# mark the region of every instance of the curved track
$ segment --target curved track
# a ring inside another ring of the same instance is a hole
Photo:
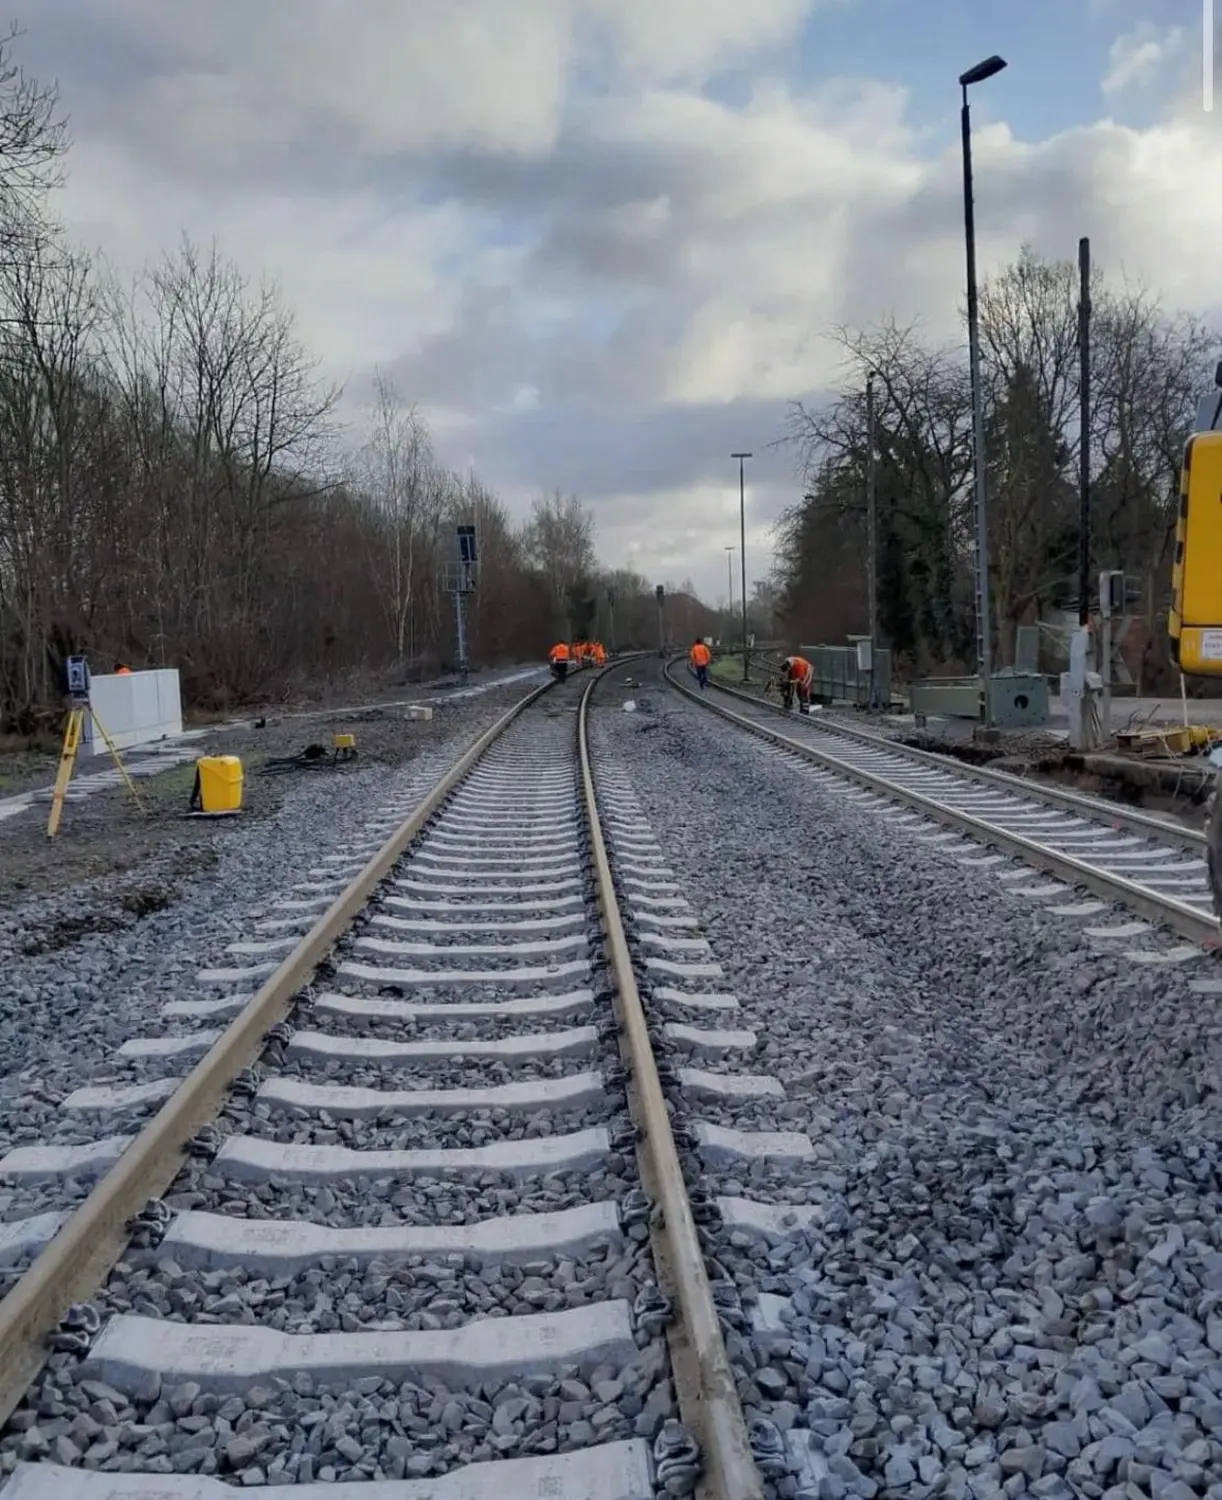
[[[672,965],[683,1004],[683,950],[708,945],[670,930],[682,926],[622,787],[597,792],[585,727],[595,678],[534,691],[465,753],[420,805],[364,830],[283,901],[239,968],[202,971],[197,980],[222,996],[168,1000],[163,1034],[130,1039],[106,1080],[63,1099],[59,1112],[80,1126],[0,1160],[0,1178],[44,1210],[54,1236],[0,1303],[0,1415],[11,1419],[2,1446],[5,1500],[211,1500],[253,1483],[271,1497],[398,1500],[650,1500],[658,1492],[753,1500],[768,1494],[755,1462],[684,1176],[693,1170],[689,1138],[681,1159],[653,1044],[633,969]],[[628,903],[628,938],[604,833],[604,817]],[[94,1178],[97,1183],[70,1215],[53,1206]],[[704,1034],[689,1025],[671,1040],[699,1052]],[[750,1157],[753,1143],[726,1138],[717,1149]]]
[[[1196,944],[1215,946],[1219,939],[1202,834],[1094,798],[1033,784],[1002,772],[967,767],[929,752],[901,745],[821,715],[791,715],[756,696],[717,686],[703,694],[683,681],[674,660],[664,668],[668,682],[687,697],[781,749],[817,763],[875,792],[905,803],[916,812],[1012,854],[1074,886],[1082,887],[1106,901],[1119,901],[1146,919],[1164,923]],[[1094,915],[1082,902],[1073,914]]]

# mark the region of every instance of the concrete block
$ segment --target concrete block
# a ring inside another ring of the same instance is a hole
[[[761,1292],[757,1303],[753,1304],[750,1310],[750,1316],[753,1329],[758,1333],[786,1334],[789,1330],[782,1314],[791,1306],[791,1299],[774,1293]]]
[[[169,1060],[204,1055],[216,1041],[222,1033],[218,1028],[198,1031],[186,1036],[129,1039],[117,1049],[117,1055],[125,1058],[147,1060],[162,1059]],[[234,1008],[240,1008],[240,1001]]]
[[[689,1068],[681,1068],[677,1070],[680,1083],[685,1092],[695,1098],[731,1102],[762,1098],[785,1098],[785,1090],[780,1081],[771,1076],[747,1074],[720,1074]]]
[[[669,915],[648,910],[637,911],[634,906],[633,911],[634,919],[639,923],[647,923],[658,929],[692,929],[699,927],[699,919],[693,915]]]
[[[707,1029],[676,1023],[666,1023],[663,1029],[666,1037],[681,1048],[708,1054],[716,1054],[754,1048],[758,1040],[757,1034],[749,1030],[721,1030]]]
[[[582,825],[582,820],[570,812],[557,811],[549,815],[540,814],[534,817],[525,817],[512,810],[497,818],[466,813],[456,806],[441,814],[433,826],[436,831],[451,830],[474,836],[482,836],[495,830],[503,832],[518,832],[523,836],[560,836],[577,833]]]
[[[178,1088],[180,1080],[170,1077],[131,1085],[109,1086],[111,1085],[85,1086],[73,1092],[62,1101],[60,1108],[65,1111],[84,1113],[110,1113],[164,1102]]]
[[[37,1255],[60,1229],[68,1216],[66,1212],[47,1212],[24,1219],[0,1224],[0,1268],[7,1268],[15,1265],[27,1256]]]
[[[500,970],[471,970],[449,969],[416,970],[387,966],[342,962],[337,967],[337,973],[345,977],[368,981],[380,985],[414,986],[472,984],[501,987],[520,984],[538,985],[588,977],[590,970],[590,961],[583,959],[541,967],[522,966]]]
[[[654,992],[655,997],[660,1001],[697,1010],[724,1011],[736,1010],[740,1008],[737,998],[731,995],[711,993],[691,993],[678,990],[670,986],[659,986]]]
[[[317,1060],[368,1061],[389,1065],[416,1060],[458,1060],[467,1059],[525,1061],[548,1057],[586,1057],[594,1053],[598,1045],[598,1033],[595,1027],[579,1027],[556,1031],[514,1035],[496,1039],[392,1041],[374,1037],[350,1037],[303,1030],[295,1033],[287,1048],[287,1056]]]
[[[561,914],[539,914],[531,918],[490,920],[484,919],[465,922],[446,922],[425,918],[406,918],[378,913],[371,918],[371,925],[398,932],[407,932],[429,935],[461,937],[475,933],[492,932],[504,934],[550,932],[560,929],[585,926],[584,911],[577,910]]]
[[[478,902],[480,912],[560,912],[571,906],[585,906],[585,896],[580,885],[568,882],[558,888],[559,893],[536,900],[522,899],[522,892],[497,891],[495,898]],[[470,912],[474,907],[467,901],[432,900],[422,895],[385,895],[382,899],[383,906],[392,906],[401,912]],[[426,891],[433,895],[438,894],[433,887],[414,880],[391,880],[391,884],[401,891]],[[517,895],[513,900],[503,900],[507,894]],[[454,894],[446,890],[443,895]]]
[[[641,930],[638,934],[638,940],[643,944],[661,948],[666,952],[696,955],[709,955],[712,951],[709,942],[703,938],[685,938],[677,937],[665,932],[656,932]]]
[[[286,937],[238,941],[226,946],[225,953],[237,956],[249,956],[260,957],[280,953],[286,953],[296,946],[300,939],[290,936]]]
[[[580,877],[580,865],[576,858],[557,859],[521,871],[515,866],[499,866],[487,859],[481,858],[459,863],[442,860],[439,856],[422,853],[412,858],[410,868],[413,874],[451,882],[479,881],[499,884],[509,894],[514,886],[526,880],[537,881],[574,880]]]
[[[415,722],[431,722],[433,715],[433,707],[426,705],[412,705],[408,707],[407,716],[408,720]]]
[[[112,1167],[135,1137],[127,1135],[115,1135],[84,1144],[62,1146],[35,1145],[12,1148],[0,1161],[0,1180],[31,1184],[71,1178],[87,1181],[101,1176]]]
[[[724,971],[721,965],[715,962],[701,963],[682,963],[646,955],[644,959],[645,966],[648,970],[674,978],[696,980],[701,979],[724,978]]]
[[[452,1330],[388,1331],[293,1335],[260,1326],[190,1324],[126,1314],[115,1316],[102,1330],[82,1368],[84,1377],[98,1379],[127,1395],[135,1394],[155,1371],[167,1383],[195,1382],[206,1392],[232,1396],[307,1372],[319,1384],[342,1386],[376,1375],[396,1382],[434,1378],[451,1389],[469,1389],[492,1380],[549,1372],[568,1364],[627,1364],[637,1353],[628,1301],[604,1301],[561,1312],[483,1319]]]
[[[457,853],[447,847],[439,847],[431,839],[414,851],[413,860],[425,860],[433,864],[451,866],[457,869],[474,866],[509,872],[520,870],[533,871],[540,867],[556,867],[577,868],[578,854],[575,840],[566,841],[549,852],[530,855],[510,853],[490,852],[484,838],[466,841],[467,853]]]
[[[710,1166],[737,1165],[743,1162],[766,1161],[777,1163],[786,1163],[807,1160],[814,1156],[814,1148],[808,1134],[795,1132],[744,1131],[720,1126],[710,1122],[696,1121],[691,1127],[697,1139],[701,1158]]]
[[[374,1023],[389,1020],[411,1021],[441,1019],[491,1019],[515,1017],[532,1018],[563,1015],[588,1008],[594,1001],[593,990],[579,989],[559,994],[544,994],[501,1001],[430,1003],[330,994],[320,995],[315,1003],[316,1014],[339,1016],[349,1021],[365,1020]]]
[[[601,1073],[588,1072],[557,1079],[542,1079],[478,1088],[403,1091],[311,1084],[292,1078],[271,1079],[260,1086],[256,1098],[274,1108],[301,1113],[326,1112],[342,1118],[370,1118],[387,1111],[403,1114],[428,1113],[462,1114],[485,1109],[503,1109],[512,1113],[528,1113],[547,1108],[552,1110],[586,1108],[605,1099],[605,1088]]]
[[[568,1134],[494,1142],[473,1148],[385,1150],[363,1150],[338,1146],[284,1143],[257,1136],[238,1134],[227,1137],[215,1159],[216,1169],[232,1181],[261,1182],[275,1179],[312,1183],[420,1176],[480,1176],[489,1172],[520,1180],[599,1166],[610,1151],[607,1128],[599,1126]]]
[[[466,943],[442,944],[373,937],[359,937],[353,945],[362,951],[394,956],[418,957],[441,961],[459,958],[497,958],[514,959],[588,952],[590,943],[586,932],[581,932],[556,938],[545,938],[500,944],[494,943]]]
[[[158,1249],[149,1253],[154,1260],[167,1258],[181,1265],[217,1270],[239,1264],[266,1278],[291,1277],[320,1264],[327,1257],[368,1263],[401,1261],[412,1256],[432,1257],[473,1251],[487,1263],[508,1263],[582,1254],[597,1245],[618,1244],[622,1238],[616,1203],[609,1200],[552,1213],[510,1215],[463,1225],[364,1227],[333,1228],[304,1221],[255,1219],[192,1211],[177,1215]],[[0,1265],[4,1250],[3,1226],[0,1230]]]
[[[259,1486],[260,1500],[655,1500],[649,1446],[639,1438],[559,1454],[467,1464],[440,1478]],[[236,1492],[230,1483],[202,1476],[107,1473],[45,1464],[19,1464],[4,1489],[5,1500],[232,1500]]]
[[[196,979],[202,984],[236,985],[254,988],[274,972],[279,965],[274,960],[252,966],[207,968],[197,972]]]
[[[823,1209],[817,1205],[794,1205],[763,1202],[737,1197],[718,1197],[716,1201],[726,1227],[742,1229],[766,1237],[782,1237],[789,1232],[810,1227],[822,1221]]]
[[[403,876],[393,882],[394,887],[405,892],[414,892],[436,898],[443,898],[461,895],[469,902],[478,900],[481,910],[496,909],[489,904],[512,897],[522,904],[522,898],[530,897],[548,898],[543,902],[530,903],[533,908],[543,904],[552,906],[557,898],[577,894],[584,899],[585,885],[582,879],[572,878],[556,881],[535,881],[529,884],[512,885],[480,883],[452,884]]]

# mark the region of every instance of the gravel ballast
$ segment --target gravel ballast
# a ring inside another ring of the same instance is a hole
[[[55,1116],[53,1102],[96,1077],[137,1075],[112,1061],[115,1050],[130,1037],[190,1029],[160,1017],[168,1001],[212,998],[223,992],[195,980],[200,967],[257,962],[224,954],[228,943],[256,938],[255,921],[275,914],[269,909],[330,852],[377,838],[361,825],[396,801],[425,795],[462,747],[529,691],[529,684],[518,683],[438,709],[429,742],[395,770],[383,765],[283,778],[283,798],[273,815],[225,824],[188,825],[212,841],[215,858],[209,869],[183,877],[166,870],[168,905],[141,915],[116,916],[125,898],[121,881],[95,881],[72,891],[27,898],[0,918],[0,1151],[42,1140],[85,1140],[126,1129],[131,1121],[109,1119],[103,1132],[89,1117]],[[0,1219],[21,1216],[9,1212],[9,1200],[0,1188]],[[13,830],[0,827],[0,849],[7,855]],[[151,880],[147,867],[138,879]]]
[[[1221,1029],[1215,997],[1189,992],[1189,980],[1214,972],[1206,958],[1185,968],[1145,969],[1089,944],[1080,927],[1008,895],[992,875],[967,871],[870,811],[856,808],[664,687],[655,681],[629,691],[603,687],[594,728],[595,752],[628,778],[727,978],[743,1007],[724,1023],[755,1029],[761,1046],[741,1067],[781,1079],[788,1099],[743,1107],[689,1105],[687,1118],[810,1132],[817,1156],[792,1174],[791,1203],[817,1207],[813,1226],[769,1244],[739,1229],[714,1235],[719,1267],[750,1310],[764,1293],[783,1299],[779,1331],[732,1330],[727,1337],[750,1411],[810,1435],[810,1496],[1088,1496],[1116,1500],[1222,1494],[1222,1229],[1218,1219]],[[709,1173],[706,1184],[717,1193],[753,1195],[749,1174]],[[783,1478],[775,1493],[796,1494],[796,1480]]]
[[[328,1032],[317,989],[350,982],[359,947],[344,939],[319,974],[318,984],[261,1055],[265,1097],[249,1077],[228,1101],[216,1128],[201,1132],[166,1198],[138,1221],[126,1256],[91,1300],[102,1327],[91,1366],[62,1343],[0,1439],[0,1476],[31,1458],[111,1472],[213,1474],[236,1486],[434,1476],[471,1462],[576,1451],[627,1439],[664,1440],[676,1474],[686,1466],[663,1337],[670,1309],[658,1293],[651,1255],[648,1199],[641,1193],[622,1086],[598,1087],[618,1059],[616,1035],[604,1024],[569,1038],[573,1056],[546,1056],[549,1033],[522,1011],[514,1035],[531,1040],[521,1061],[332,1056],[349,1045],[347,1032]],[[444,946],[393,960],[422,975],[390,981],[368,974],[357,997],[433,1002],[438,994],[508,1003],[591,989],[584,1011],[606,1012],[608,998],[597,960],[597,929],[583,928],[588,957],[520,952],[512,971],[476,953],[448,964]],[[503,802],[523,808],[518,791],[569,760],[579,684],[550,697],[490,752],[481,781],[493,792],[459,789],[449,811]],[[613,1126],[568,1152],[581,1169],[550,1170],[548,1153],[514,1149],[491,1156],[504,1170],[450,1160],[361,1166],[360,1156],[385,1148],[506,1145],[597,1122]],[[496,1109],[441,1098],[426,1112],[392,1094],[396,1087],[441,1089],[503,1082],[523,1090]],[[224,1136],[236,1130],[352,1148],[339,1164],[334,1153],[278,1158]],[[276,1085],[302,1080],[366,1084],[386,1100],[277,1096]],[[573,888],[587,920],[593,910],[581,839],[573,835]],[[544,807],[578,807],[570,782],[541,798]],[[125,1078],[161,1073],[155,1062],[103,1070]],[[394,872],[430,880],[414,850]],[[550,1081],[581,1072],[582,1089],[557,1090]],[[562,1111],[565,1098],[593,1100],[593,1109]],[[417,1040],[432,1039],[428,1019],[410,1027]],[[479,863],[482,838],[477,828],[466,843]],[[377,910],[395,887],[389,880],[373,898]],[[454,974],[443,987],[427,981],[442,970]],[[373,1020],[361,1034],[385,1042]],[[453,1035],[454,1023],[440,1017],[440,1036]]]

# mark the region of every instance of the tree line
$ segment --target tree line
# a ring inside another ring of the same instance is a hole
[[[73,243],[52,212],[70,147],[57,89],[27,77],[15,59],[15,29],[0,41],[0,729],[26,733],[55,721],[66,656],[85,652],[97,672],[115,664],[179,667],[186,702],[210,708],[285,696],[294,688],[368,671],[420,676],[455,663],[453,603],[442,582],[445,565],[457,559],[456,527],[475,525],[478,551],[477,588],[468,606],[468,645],[475,665],[541,658],[557,636],[608,635],[614,612],[622,647],[656,640],[653,590],[639,575],[599,568],[592,513],[574,496],[542,495],[522,525],[475,475],[457,473],[440,461],[418,409],[385,374],[377,377],[362,429],[356,436],[339,422],[340,390],[323,379],[275,285],[250,279],[215,248],[183,243],[129,283]]]
[[[784,513],[778,532],[777,580],[785,629],[805,642],[834,641],[867,628],[867,378],[874,386],[879,630],[902,668],[921,671],[973,668],[975,535],[971,391],[965,348],[932,345],[915,326],[890,320],[865,328],[839,328],[834,335],[846,357],[846,377],[834,398],[821,405],[795,403],[782,441],[795,447],[806,493]],[[1042,258],[1026,247],[1016,260],[980,288],[980,313],[994,653],[997,664],[1013,663],[1016,628],[1076,607],[1080,444],[1077,264]],[[1165,629],[1182,454],[1222,336],[1193,313],[1167,311],[1147,289],[1118,282],[1095,269],[1091,286],[1091,420],[1088,434],[1092,581],[1101,569],[1122,569],[1130,580],[1141,641],[1139,688],[1164,691],[1171,682]]]

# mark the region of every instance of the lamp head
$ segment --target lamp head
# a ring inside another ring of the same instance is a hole
[[[958,80],[961,86],[965,88],[988,79],[1006,68],[1007,64],[1005,60],[997,55],[993,55],[961,74]]]

